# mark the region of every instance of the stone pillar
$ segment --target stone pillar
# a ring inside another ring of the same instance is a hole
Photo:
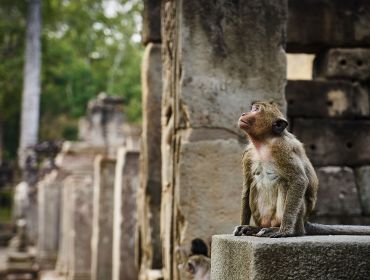
[[[146,48],[143,60],[142,69],[142,84],[143,96],[142,100],[143,112],[143,127],[140,157],[140,188],[138,196],[138,227],[139,239],[138,249],[141,253],[140,266],[140,274],[141,279],[146,279],[150,269],[162,269],[162,253],[160,237],[160,217],[161,195],[161,106],[162,86],[161,45],[149,43]]]
[[[61,275],[67,275],[68,271],[68,257],[70,236],[71,226],[71,218],[70,209],[71,211],[70,203],[71,199],[70,196],[70,192],[68,186],[70,186],[71,178],[67,177],[62,183],[61,208],[60,213],[61,211],[61,219],[59,233],[60,231],[59,246],[58,255],[57,259],[56,268],[57,273]]]
[[[213,237],[212,241],[211,280],[220,280],[231,279],[235,280],[260,279],[367,279],[370,274],[370,260],[368,257],[370,249],[370,236],[329,236],[310,236],[290,238],[280,238],[236,237],[229,235],[218,235]]]
[[[93,211],[93,232],[91,244],[92,248],[92,255],[91,272],[92,280],[112,280],[112,242],[114,198],[114,186],[116,161],[112,159],[108,159],[98,155],[95,160],[94,173]]]
[[[59,168],[59,172],[63,172],[67,175],[85,176],[88,179],[93,177],[93,165],[94,159],[97,154],[105,154],[105,147],[91,147],[88,143],[80,142],[65,142],[61,152],[56,159],[56,163]],[[70,249],[72,225],[73,212],[71,204],[73,188],[76,187],[79,182],[83,182],[83,180],[74,181],[73,176],[68,176],[63,183],[62,191],[61,212],[60,235],[58,257],[56,268],[57,272],[62,275],[67,275],[70,269],[70,260],[71,254]],[[86,205],[92,204],[92,195],[90,196],[91,202],[86,201]],[[88,248],[91,248],[90,241],[89,242]],[[92,234],[87,232],[83,234]],[[90,263],[88,272],[90,272]],[[86,199],[90,199],[87,196]]]
[[[42,269],[53,269],[55,265],[57,258],[59,243],[60,209],[62,187],[63,175],[56,170],[55,170],[45,176],[43,180],[38,183],[38,218],[39,216],[38,229],[37,254],[38,263]]]
[[[93,189],[93,178],[90,174],[80,175],[72,175],[66,180],[65,184],[70,193],[69,210],[70,217],[69,218],[70,232],[67,255],[68,265],[68,280],[91,280],[91,248],[92,226],[92,211]]]
[[[135,150],[129,150],[125,148],[122,148],[118,150],[116,172],[114,191],[114,219],[113,242],[113,280],[133,280],[138,279],[138,272],[135,261],[135,233],[137,225],[137,192],[139,185],[138,173],[139,165],[139,153]]]
[[[106,147],[108,154],[114,156],[118,147],[125,144],[126,138],[124,127],[126,126],[126,119],[123,113],[123,99],[118,97],[108,96],[104,93],[100,93],[96,99],[89,101],[87,108],[86,116],[80,119],[79,124],[79,138],[92,146],[101,147]]]
[[[162,187],[161,230],[163,253],[164,275],[165,279],[184,279],[177,270],[181,259],[178,248],[189,248],[192,240],[198,237],[210,242],[210,236],[217,233],[229,233],[239,221],[241,189],[242,185],[241,158],[245,138],[237,126],[237,121],[241,113],[249,109],[254,100],[267,100],[274,101],[285,111],[284,91],[286,75],[286,57],[284,49],[285,27],[287,16],[287,4],[285,0],[279,1],[266,0],[226,1],[167,0],[162,3],[162,38],[163,54],[162,139]]]

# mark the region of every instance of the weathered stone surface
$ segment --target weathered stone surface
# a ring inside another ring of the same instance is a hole
[[[77,177],[86,176],[92,178],[94,167],[94,159],[97,154],[105,154],[106,150],[105,147],[93,147],[85,142],[74,142],[66,141],[63,145],[61,153],[56,158],[56,165],[60,168],[58,172],[62,172],[63,176],[72,175],[76,175]],[[72,222],[72,215],[73,215],[70,203],[72,192],[70,188],[76,184],[73,176],[71,176],[66,178],[63,182],[62,192],[61,211],[60,238],[59,243],[58,258],[56,268],[57,272],[63,275],[67,275],[70,268],[69,263],[69,255],[71,238]],[[79,183],[81,180],[77,180]]]
[[[228,233],[233,226],[239,223],[241,185],[242,187],[241,157],[243,146],[235,140],[214,140],[194,142],[188,142],[184,141],[179,148],[178,155],[178,164],[176,170],[176,176],[173,201],[174,217],[173,233],[176,238],[174,241],[174,248],[190,248],[191,241],[195,238],[201,238],[207,242],[209,241],[211,235],[218,233]],[[176,266],[181,259],[178,250],[174,250],[174,256]]]
[[[103,147],[92,147],[89,143],[83,142],[74,142],[66,141],[63,145],[61,153],[57,155],[55,162],[58,167],[65,172],[72,174],[81,173],[93,173],[93,165],[95,156],[99,154],[106,154],[106,149]]]
[[[321,81],[317,80],[303,81],[291,81],[293,80],[287,82],[286,93],[286,97],[288,105],[288,117],[295,117],[322,118],[347,118],[370,117],[370,108],[369,95],[368,91],[357,83],[353,83],[344,81]]]
[[[168,47],[164,48],[164,61],[165,67],[174,67],[172,71],[164,70],[164,82],[171,81],[179,84],[175,86],[164,85],[164,91],[169,90],[180,99],[177,105],[168,110],[176,110],[175,119],[175,127],[210,128],[221,128],[238,133],[236,122],[240,114],[249,108],[252,101],[259,100],[274,100],[285,110],[284,92],[286,71],[286,56],[283,47],[284,43],[284,35],[287,12],[286,1],[277,2],[268,0],[260,1],[249,0],[242,3],[236,2],[217,1],[210,3],[196,0],[186,1],[165,1],[162,13],[164,20],[162,26],[163,44]],[[165,121],[168,122],[170,112],[167,112]],[[174,75],[173,80],[167,75]],[[173,61],[177,56],[179,61]]]
[[[55,170],[43,177],[43,180],[38,183],[38,230],[37,255],[38,263],[42,269],[53,269],[55,265],[57,257],[59,244],[60,219],[62,184],[63,176]]]
[[[92,100],[88,103],[86,116],[80,119],[79,124],[79,139],[95,147],[105,147],[108,154],[111,155],[115,155],[118,147],[125,144],[126,136],[124,130],[126,119],[123,113],[123,98],[108,96],[104,93],[100,93],[96,100]]]
[[[71,193],[70,188],[73,183],[73,176],[69,176],[63,180],[62,187],[61,208],[60,212],[61,212],[60,234],[58,250],[58,254],[56,268],[57,273],[61,275],[67,275],[69,266],[68,268],[69,263],[68,256],[70,244],[71,230],[71,215],[72,217],[70,204],[71,198]]]
[[[160,217],[161,195],[161,113],[162,79],[161,44],[147,44],[147,46],[144,54],[142,68],[142,86],[143,126],[140,156],[140,189],[138,192],[138,233],[139,235],[137,247],[141,252],[141,257],[139,261],[141,263],[140,274],[145,275],[147,270],[162,268],[162,251],[160,237]]]
[[[284,44],[287,9],[286,1],[254,0],[242,1],[195,1],[167,0],[162,2],[163,83],[162,110],[162,185],[161,230],[163,253],[163,279],[183,279],[177,268],[180,261],[178,248],[189,248],[192,239],[201,238],[207,241],[211,234],[230,231],[230,227],[238,222],[241,181],[241,173],[240,160],[243,147],[236,139],[241,134],[237,126],[237,119],[256,99],[274,100],[285,111],[284,91],[286,71]]]
[[[289,0],[289,16],[287,30],[287,51],[300,53],[315,52],[331,47],[370,47],[370,18],[368,12],[370,8],[370,3],[366,0],[350,1],[342,0],[338,1],[324,0]]]
[[[368,257],[370,250],[370,236],[312,236],[289,238],[281,238],[277,239],[252,237],[236,237],[229,235],[218,235],[212,237],[211,280],[217,280],[234,279],[232,280],[259,279],[360,279],[366,279],[370,274],[370,260]]]
[[[358,120],[354,121],[344,120],[320,119],[294,119],[292,130],[296,137],[305,144],[307,154],[315,166],[326,166],[330,165],[337,166],[357,166],[366,164],[370,164],[370,133],[370,120]]]
[[[138,279],[138,269],[135,262],[135,236],[137,224],[137,191],[139,187],[139,180],[138,176],[139,168],[139,152],[134,150],[127,150],[125,147],[118,150],[114,192],[114,218],[113,241],[113,280],[124,280],[128,279],[133,280]]]
[[[359,191],[362,209],[364,214],[368,216],[370,216],[370,167],[369,165],[367,166],[363,166],[355,169],[356,181],[358,187],[358,191]]]
[[[69,190],[70,194],[70,199],[68,204],[63,206],[71,208],[68,212],[70,221],[69,222],[70,227],[68,244],[67,255],[68,265],[67,263],[68,273],[68,279],[73,280],[80,280],[91,279],[91,248],[92,226],[92,212],[93,190],[93,179],[91,175],[72,175],[66,179],[64,183]]]
[[[358,48],[353,49],[329,49],[328,51],[316,56],[314,63],[314,77],[317,78],[340,79],[344,79],[365,81],[370,79],[370,49]]]
[[[337,216],[341,215],[346,216],[355,216],[361,214],[361,207],[355,181],[354,173],[352,169],[347,167],[335,167],[331,166],[329,167],[324,167],[316,169],[319,181],[318,197],[316,207],[316,215],[330,215]]]
[[[144,0],[143,18],[142,41],[145,45],[151,42],[154,43],[161,43],[161,0]]]
[[[114,184],[116,161],[112,159],[105,158],[99,155],[95,158],[94,169],[94,180],[93,203],[93,227],[91,244],[92,250],[91,275],[92,280],[112,280],[112,242],[114,198]]]

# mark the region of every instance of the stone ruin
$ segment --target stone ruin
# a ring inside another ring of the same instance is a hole
[[[247,141],[235,123],[240,114],[249,108],[253,100],[274,100],[287,115],[291,130],[304,144],[321,180],[317,210],[311,220],[325,223],[370,224],[370,129],[369,65],[370,43],[370,7],[368,1],[298,0],[197,1],[193,0],[144,0],[142,39],[145,46],[142,68],[142,100],[143,116],[141,129],[127,124],[120,108],[122,101],[102,94],[88,105],[87,116],[80,121],[80,142],[65,142],[56,159],[56,167],[38,182],[38,232],[36,258],[41,270],[41,279],[147,280],[162,279],[169,280],[188,279],[179,266],[183,261],[180,252],[188,253],[192,240],[200,238],[210,245],[212,238],[212,279],[313,279],[351,277],[362,279],[370,274],[370,263],[366,257],[370,249],[370,237],[308,237],[277,240],[231,237],[232,228],[239,223],[240,197],[242,182],[241,155]],[[286,80],[286,53],[307,53],[315,55],[312,80]]]

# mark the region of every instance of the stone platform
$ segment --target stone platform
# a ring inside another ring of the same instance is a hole
[[[237,237],[230,235],[217,235],[212,237],[212,249],[211,280],[224,280],[231,279],[235,280],[258,279],[292,279],[296,280],[301,279],[307,280],[312,279],[370,279],[370,236],[312,236],[285,238],[275,239],[269,238],[247,237]]]

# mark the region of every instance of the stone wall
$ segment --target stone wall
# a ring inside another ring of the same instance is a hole
[[[241,113],[249,109],[252,101],[260,99],[274,100],[284,111],[285,107],[284,91],[286,66],[284,47],[285,24],[287,16],[286,1],[254,1],[250,0],[241,2],[217,1],[174,1],[162,1],[163,86],[162,107],[162,188],[161,233],[163,245],[164,279],[186,279],[177,269],[181,259],[179,252],[181,248],[188,249],[193,238],[201,238],[209,242],[212,234],[231,232],[234,225],[239,223],[240,197],[242,183],[241,164],[241,156],[245,141],[237,127],[237,120]]]
[[[313,68],[313,80],[305,81],[296,80],[288,81],[286,92],[286,96],[288,104],[288,116],[290,120],[290,129],[305,145],[307,153],[315,167],[320,181],[317,206],[314,221],[326,223],[370,224],[370,217],[368,209],[370,193],[370,149],[368,143],[370,143],[370,63],[370,3],[366,1],[335,1],[323,0],[313,1],[289,0],[289,13],[287,45],[287,52],[313,53],[315,57]]]

